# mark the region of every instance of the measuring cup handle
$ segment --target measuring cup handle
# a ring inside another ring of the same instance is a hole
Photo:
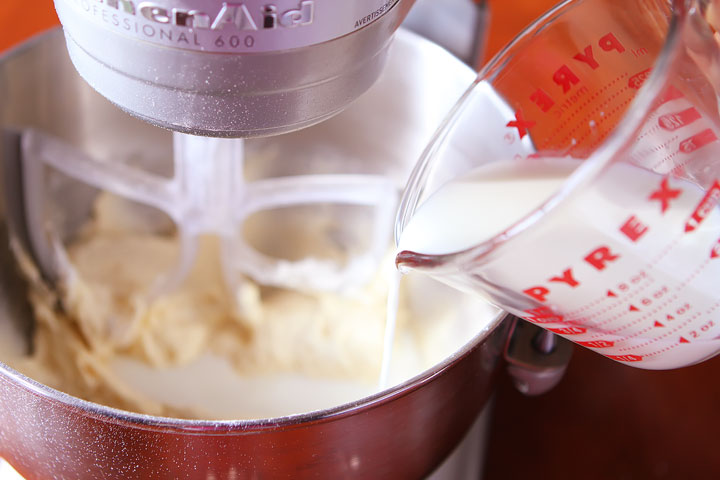
[[[507,362],[507,369],[517,389],[522,393],[529,396],[541,395],[553,389],[563,377],[573,351],[572,343],[545,330],[513,316],[508,316],[513,322],[505,349],[504,356]]]

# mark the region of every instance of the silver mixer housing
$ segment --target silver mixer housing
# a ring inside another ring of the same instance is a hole
[[[76,69],[93,88],[124,110],[153,124],[173,130],[199,135],[238,137],[265,136],[293,131],[321,121],[339,112],[373,84],[383,67],[391,38],[415,0],[245,0],[241,2],[214,0],[55,0],[55,6],[64,29],[68,50]]]

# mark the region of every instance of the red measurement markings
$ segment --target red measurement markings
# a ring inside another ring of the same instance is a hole
[[[650,128],[637,137],[636,140],[640,140],[646,136],[656,131],[661,127],[660,123],[654,121],[657,116],[658,119],[661,114],[657,111],[661,106],[674,100],[684,98],[684,95],[679,90],[672,86],[669,86],[662,95],[658,98],[653,110],[648,116],[648,118],[644,125],[650,125]]]
[[[650,76],[651,70],[650,68],[642,71],[635,74],[628,79],[628,87],[638,90],[649,76]]]
[[[660,355],[666,352],[671,350],[681,344],[679,343],[674,343],[661,349],[647,354],[645,356],[646,358],[655,356]],[[709,315],[719,307],[720,307],[720,301],[718,301],[709,308],[704,314]]]
[[[644,348],[666,338],[671,337],[677,334],[701,315],[703,312],[697,312],[685,320],[681,324],[661,335],[653,338],[643,343],[636,345],[623,348],[618,350],[619,352],[628,351]],[[691,310],[691,306],[686,303],[677,309],[675,313],[680,317]]]
[[[594,339],[609,335],[615,335],[622,336],[624,341],[626,340],[640,336],[650,331],[655,328],[654,324],[630,334],[621,335],[618,333],[636,326],[655,316],[659,311],[666,309],[668,305],[669,305],[677,300],[677,295],[673,295],[673,296],[659,304],[652,311],[647,311],[639,317],[634,318],[629,322],[623,325],[613,329],[604,331],[600,334],[595,335],[589,338]],[[620,315],[616,320],[628,315],[632,315],[633,312],[625,312],[625,315]]]
[[[717,137],[712,129],[708,128],[680,142],[679,147],[679,151],[682,153],[691,153],[708,144],[717,140]]]
[[[702,222],[712,211],[720,199],[720,183],[716,179],[712,186],[707,191],[687,221],[685,227],[685,232],[691,232],[698,228]]]
[[[684,95],[675,87],[669,86],[656,103],[655,109],[649,116],[645,125],[652,125],[635,139],[637,143],[647,136],[655,133],[659,130],[673,131],[681,126],[687,125],[702,117],[693,106],[679,112],[660,114],[657,110],[664,104],[677,99],[684,98]],[[668,148],[670,144],[677,140],[680,137],[676,135],[670,139],[650,150],[649,152],[652,153]],[[667,162],[677,155],[679,151],[674,151],[661,159],[649,169],[656,170],[660,166]],[[649,151],[641,151],[633,153],[633,157],[642,163]]]
[[[643,125],[652,125],[648,129],[638,136],[635,140],[638,142],[647,136],[652,134],[661,128],[660,122],[654,122],[654,118],[660,115],[657,109],[666,103],[676,99],[685,98],[681,91],[671,85],[663,93],[657,100],[655,108],[648,117],[648,121]]]
[[[553,310],[549,307],[545,306],[541,306],[536,308],[525,310],[525,314],[524,319],[532,323],[564,323],[564,317]]]
[[[655,323],[633,333],[632,334],[622,335],[622,340],[625,341],[639,337],[642,337],[646,334],[656,329],[659,322],[656,321]],[[642,323],[646,318],[654,316],[656,313],[664,308],[664,305],[655,309],[647,315],[646,315],[636,323]],[[631,350],[636,347],[626,347],[617,351],[624,351]],[[614,330],[610,333],[617,335]],[[665,325],[660,324],[661,326]]]
[[[633,298],[648,288],[655,281],[651,276],[650,278],[645,270],[640,270],[638,273],[632,276],[626,281],[621,282],[613,287],[616,291],[609,290],[601,300],[605,300],[609,298],[618,298],[618,293],[624,298]],[[627,305],[626,300],[622,300],[615,303],[611,306],[599,311],[592,313],[589,318],[593,318],[602,314],[608,311],[613,310],[619,307],[623,307]],[[616,319],[625,314],[627,310],[623,309],[615,318]],[[635,290],[630,290],[632,285],[639,285]],[[603,321],[598,324],[598,326],[605,324],[608,321]]]
[[[703,117],[701,115],[694,106],[678,112],[665,114],[660,116],[658,119],[658,123],[661,128],[668,131],[674,131],[692,123]]]
[[[615,309],[620,306],[625,306],[624,302],[612,307],[601,310],[597,312],[591,317],[585,317],[585,321],[578,323],[582,325],[592,325],[595,330],[599,330],[603,325],[611,324],[629,314],[625,309],[611,316],[605,318],[601,321],[591,324],[590,320],[595,317],[599,317]],[[605,336],[610,333],[610,331],[602,330],[602,332],[589,338],[593,339]]]
[[[620,307],[625,307],[619,313],[598,323],[596,327],[611,323],[621,318],[631,315],[632,321],[628,324],[618,329],[610,331],[610,334],[638,323],[650,315],[652,315],[669,303],[675,300],[672,298],[666,300],[659,306],[657,306],[653,312],[646,312],[642,317],[638,317],[636,312],[641,310],[636,306],[627,304],[627,300],[622,301],[613,306],[613,308]],[[642,298],[638,298],[639,294],[643,292],[654,283],[654,278],[648,277],[649,282],[634,291],[628,293],[624,298],[631,298],[636,299],[637,304],[643,307],[648,307],[662,298],[670,294],[670,288],[666,285],[656,288],[654,292],[648,293]],[[623,283],[619,285],[621,290],[627,288],[627,284]]]
[[[573,327],[555,328],[548,328],[548,330],[554,333],[562,335],[577,335],[586,333],[587,329],[582,327],[572,326]]]
[[[715,321],[711,319],[706,321],[701,325],[698,326],[694,329],[688,332],[688,335],[691,340],[698,339],[704,334],[710,332],[712,328],[716,326]]]
[[[606,355],[606,357],[615,360],[623,362],[635,362],[642,361],[644,357],[637,355]]]
[[[670,152],[671,145],[679,139],[679,135],[673,135],[672,137],[663,143],[652,148],[641,152],[637,152],[633,154],[633,159],[638,163],[643,165],[652,160],[657,158],[656,154],[660,153],[664,155],[649,168],[654,171],[658,171],[658,168],[662,165],[673,159],[679,153],[675,150]]]
[[[655,280],[651,276],[640,280],[647,283],[640,284],[638,288],[634,290],[628,290],[630,287],[629,283],[623,282],[616,288],[619,293],[612,292],[615,296],[606,294],[592,302],[574,311],[567,313],[568,317],[575,317],[599,305],[608,301],[608,299],[617,299],[619,294],[624,298],[633,298],[653,284]],[[589,325],[592,320],[603,315],[626,305],[625,300],[620,300],[588,314],[577,321],[573,319],[567,323],[577,323]],[[593,325],[598,327],[616,320],[628,312],[624,310]]]
[[[609,348],[614,346],[614,342],[605,340],[598,340],[594,341],[579,341],[575,343],[590,348]]]
[[[660,159],[656,160],[654,164],[648,167],[651,170],[661,173],[658,169],[659,167],[668,162],[678,155],[678,151],[676,150],[670,151],[671,145],[679,139],[679,135],[676,134],[661,144],[656,145],[655,147],[638,151],[634,151],[631,156],[635,163],[645,166],[652,160],[656,158],[658,153],[664,154]],[[660,140],[653,139],[652,142],[656,142]]]
[[[584,111],[587,106],[593,103],[598,96],[603,94],[618,82],[627,77],[628,73],[624,73],[600,89],[596,91],[579,106],[556,127],[553,133],[550,137],[546,138],[543,144],[539,149],[545,149],[553,146],[552,142],[559,134],[563,133],[565,128],[576,116]],[[604,104],[604,103],[585,116],[584,120],[579,122],[579,124],[587,123],[590,118],[595,115]],[[624,91],[628,88],[623,85],[618,93]]]
[[[677,173],[678,170],[682,168],[687,161],[677,164],[671,162],[679,153],[676,151],[668,154],[663,157],[655,164],[650,167],[650,169],[658,172],[659,173],[664,173],[659,171],[659,169],[663,164],[670,163],[674,167],[670,170],[666,170],[665,173],[674,172],[672,173]]]
[[[660,125],[655,124],[654,125],[638,136],[636,138],[636,143],[641,141],[644,138],[649,135],[652,135],[660,129]]]
[[[720,257],[720,239],[718,239],[718,240],[713,246],[711,250],[710,257],[710,259],[714,259]]]
[[[671,144],[679,139],[679,135],[675,134],[669,139],[663,143],[656,146],[646,151],[648,153],[655,153],[668,148]]]
[[[604,136],[600,134],[598,128],[612,117],[627,106],[635,98],[629,97],[608,112],[604,112],[604,114],[598,118],[593,127],[589,122],[594,120],[602,109],[613,101],[613,100],[625,90],[622,90],[617,92],[600,105],[588,113],[584,119],[576,124],[560,142],[561,145],[565,145],[573,136],[578,129],[585,127],[587,130],[580,138],[575,140],[574,146],[582,144],[590,135],[597,134],[599,138],[587,148],[593,148],[604,140]]]
[[[627,301],[622,299],[634,298],[649,287],[655,282],[655,278],[650,274],[658,263],[675,248],[682,238],[682,236],[678,236],[671,242],[657,255],[645,264],[645,268],[639,272],[644,274],[647,283],[634,290],[629,290],[632,279],[638,277],[636,275],[626,282],[622,282],[606,292],[603,296],[575,311],[569,312],[567,316],[574,317],[591,309],[601,304],[605,301],[609,299],[613,300],[618,299],[613,305],[607,306],[583,317],[578,323],[588,325],[591,320],[612,311],[625,306]],[[628,310],[624,309],[623,310],[594,324],[594,327],[599,327],[612,323],[629,314]],[[678,285],[677,290],[681,289],[684,285],[698,274],[703,269],[702,265],[689,279]],[[573,319],[567,323],[574,323]],[[637,320],[632,323],[637,323]]]
[[[713,258],[709,258],[698,266],[691,275],[677,285],[674,290],[679,292],[699,275],[710,262]],[[652,260],[647,266],[649,270],[665,255],[678,243],[678,238],[669,245],[664,250],[657,258]],[[653,315],[660,309],[664,309],[666,305],[676,300],[680,294],[676,293],[669,300],[665,302],[657,309],[649,314]],[[667,334],[675,332],[680,328],[687,324],[687,321]],[[675,312],[678,316],[688,312],[685,310],[679,310]],[[632,326],[631,324],[610,332],[613,333]],[[667,314],[667,320],[674,320],[674,316]],[[638,320],[644,320],[648,315],[647,315]]]
[[[695,149],[699,148],[710,142],[715,141],[714,134],[708,134],[707,132],[713,133],[708,129],[700,133],[700,142],[706,142],[701,145],[695,143],[694,141],[695,137],[691,137],[680,142],[677,150],[665,156],[650,168],[653,170],[658,171],[660,166],[671,161],[680,154],[689,153]],[[693,160],[693,156],[687,156],[677,161],[672,162],[672,168],[668,171],[680,177],[683,176],[685,166]],[[675,139],[679,137],[675,136],[672,138]]]
[[[644,125],[651,125],[651,127],[637,137],[635,141],[639,141],[651,134],[656,132],[661,126],[656,122],[651,122],[658,114],[657,109],[661,106],[673,100],[685,97],[684,96],[681,91],[671,85],[670,85],[658,99],[655,108],[648,117],[648,121]]]
[[[564,316],[559,314],[548,307],[540,307],[526,311],[532,318],[525,318],[529,321],[536,323],[548,323],[555,322],[571,325],[592,326],[592,319],[615,309],[620,306],[625,305],[625,302],[616,302],[592,313],[590,316],[583,317],[579,317],[580,314],[593,308],[607,301],[607,294],[573,311],[566,312]],[[647,276],[642,270],[641,272],[633,276],[626,282],[620,283],[617,287],[621,294],[633,296],[638,294],[648,287],[654,282],[653,278]],[[645,285],[641,284],[636,290],[626,292],[630,287],[630,283],[638,284],[644,281],[648,282]],[[616,315],[603,321],[599,325],[615,320],[627,312],[622,312],[620,315]]]

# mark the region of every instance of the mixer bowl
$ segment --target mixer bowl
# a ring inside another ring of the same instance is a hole
[[[311,413],[261,420],[213,421],[184,420],[135,414],[82,400],[45,386],[0,362],[0,454],[27,478],[421,478],[431,473],[458,444],[490,396],[506,334],[501,314],[490,322],[478,322],[479,334],[439,364],[402,384],[355,402]],[[334,155],[317,164],[317,170],[388,174],[401,187],[430,135],[473,79],[474,73],[458,60],[426,40],[401,30],[390,49],[391,61],[375,86],[343,113],[326,122],[304,130],[272,139],[277,149],[299,155],[322,140],[323,148],[364,159],[361,164],[332,165]],[[86,85],[76,73],[67,56],[61,31],[51,31],[25,44],[0,61],[1,127],[42,129],[104,160],[127,154],[132,142],[153,145],[170,155],[170,133],[148,125],[120,111]],[[32,324],[21,281],[8,251],[4,205],[0,211],[2,242],[0,261],[0,324],[3,332],[14,330],[29,339]],[[303,174],[311,163],[302,162],[303,173],[294,171],[301,163],[285,162],[252,165],[254,177]],[[152,148],[139,154],[156,154]]]

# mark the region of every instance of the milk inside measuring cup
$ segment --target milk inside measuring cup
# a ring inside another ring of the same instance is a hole
[[[559,158],[501,162],[494,162],[478,168],[458,179],[452,181],[442,188],[423,204],[402,233],[398,249],[431,254],[445,254],[468,249],[512,226],[516,221],[529,215],[556,192],[580,162],[576,160]]]
[[[438,274],[438,278],[467,290],[484,290],[484,283],[502,285],[524,299],[507,301],[511,306],[525,304],[527,308],[513,309],[502,303],[505,309],[618,361],[646,368],[670,368],[691,364],[713,355],[720,345],[719,299],[715,288],[720,280],[720,184],[717,180],[707,189],[700,187],[693,175],[669,175],[680,171],[666,157],[694,155],[699,162],[720,158],[720,152],[713,128],[699,117],[686,126],[671,123],[672,115],[690,108],[682,97],[677,95],[657,110],[641,135],[658,136],[650,151],[645,144],[636,144],[638,165],[618,162],[610,165],[592,183],[572,192],[561,205],[553,206],[553,195],[559,192],[571,171],[582,162],[568,158],[527,158],[490,163],[444,185],[419,207],[400,237],[399,250],[434,255],[451,254],[480,244],[543,213],[546,217],[500,247],[489,259],[471,260],[462,267],[469,273],[459,282],[457,276]]]

